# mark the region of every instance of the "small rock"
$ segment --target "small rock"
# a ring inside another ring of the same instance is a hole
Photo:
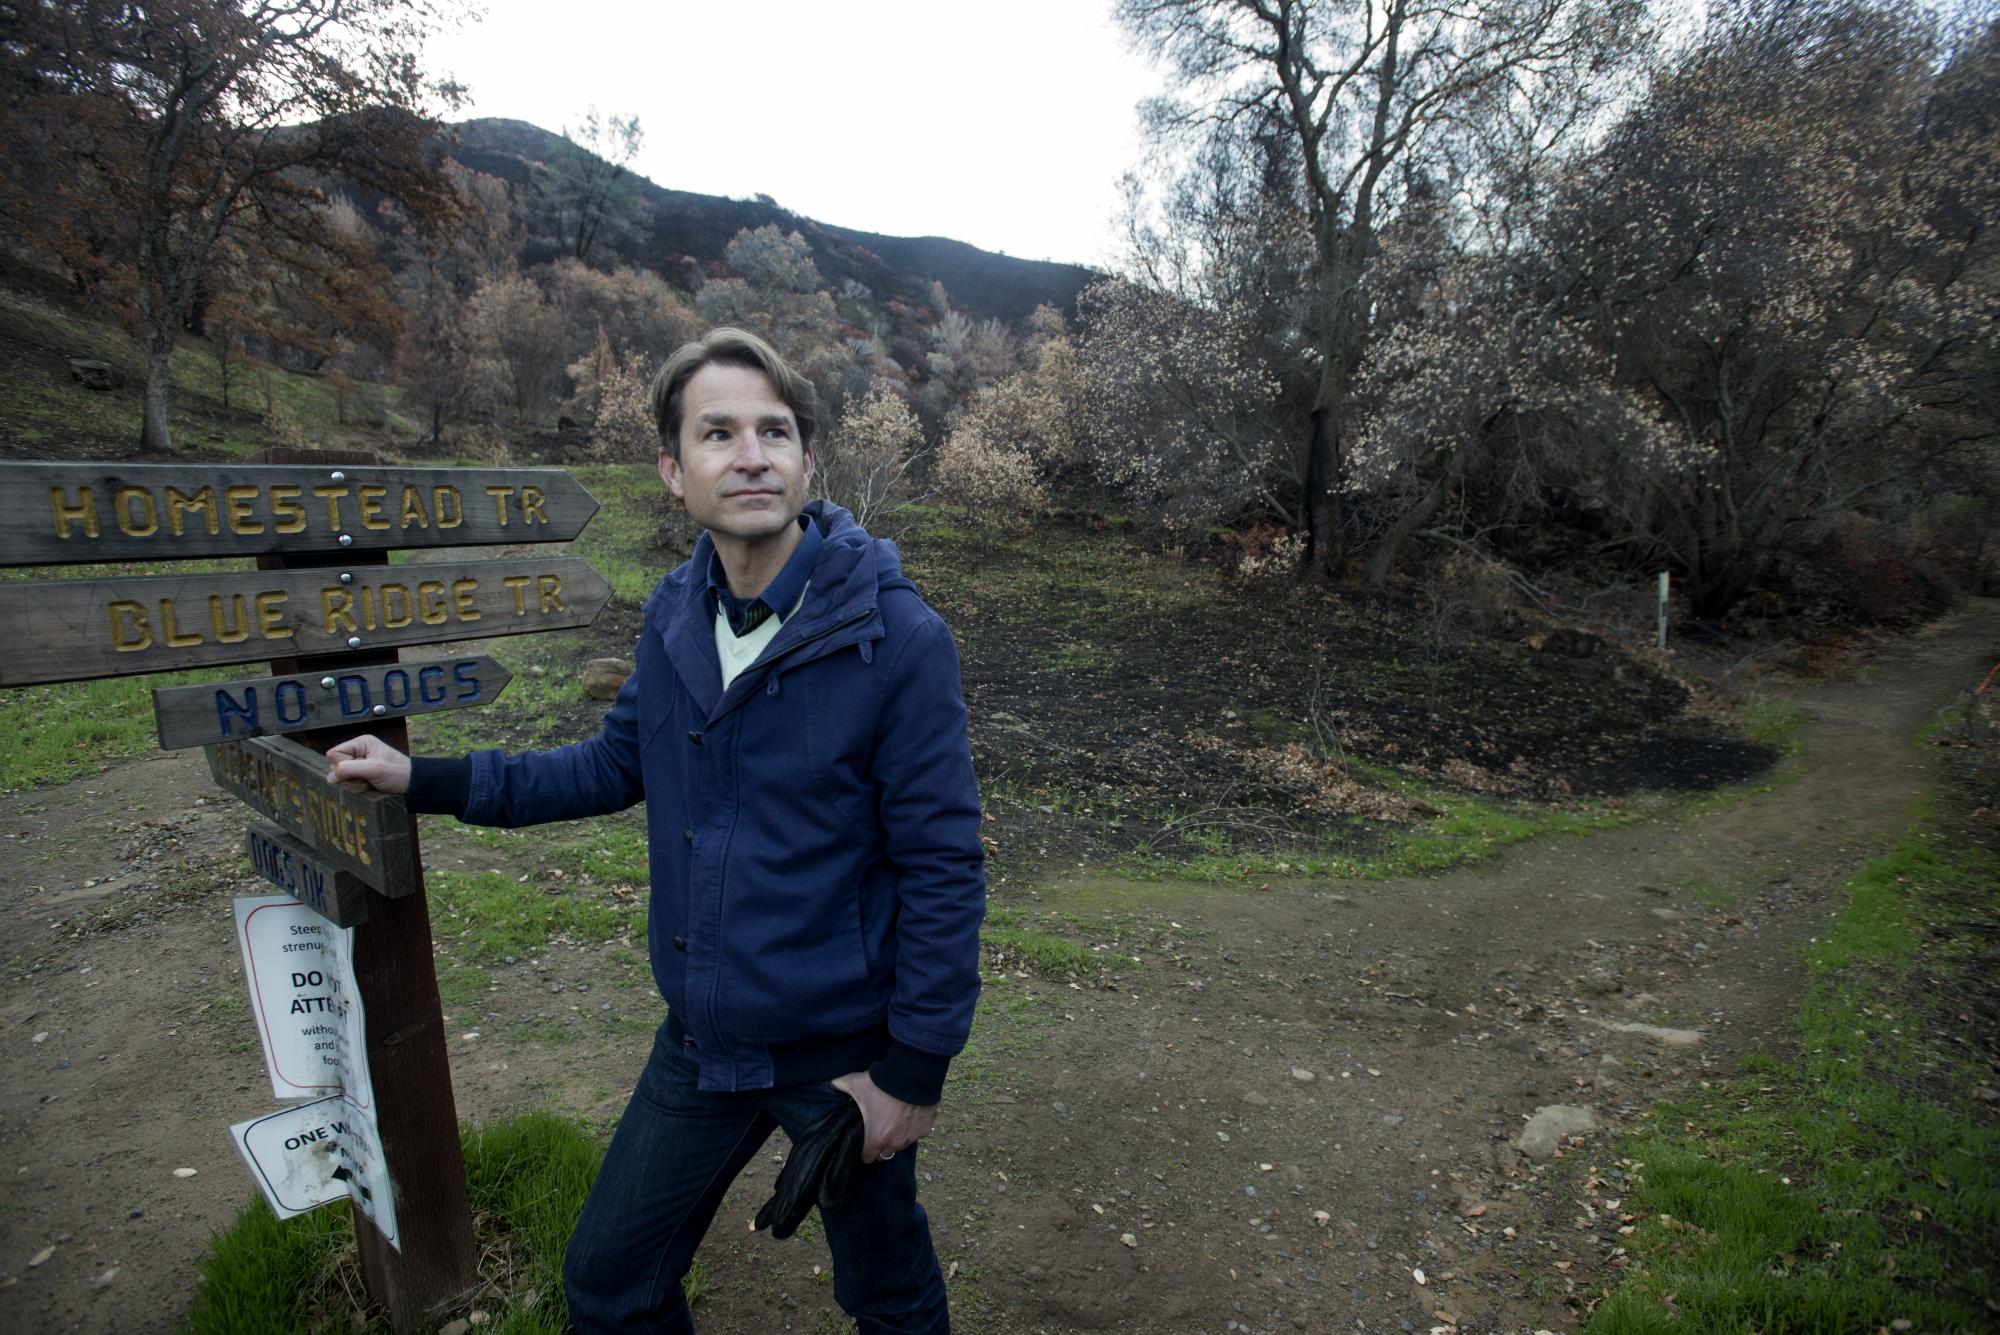
[[[1649,910],[1650,915],[1657,919],[1667,922],[1680,921],[1684,915],[1671,908],[1658,907]]]
[[[1316,1078],[1315,1072],[1301,1067],[1292,1067],[1290,1073],[1293,1079],[1303,1083],[1313,1082]]]
[[[1128,1232],[1120,1235],[1120,1240],[1122,1244],[1128,1248],[1136,1248],[1137,1244],[1137,1240],[1134,1234]]]
[[[187,1179],[198,1175],[198,1170],[191,1167],[177,1167],[172,1174],[175,1178],[182,1179]]]
[[[2000,1102],[2000,1090],[1990,1086],[1978,1086],[1975,1090],[1976,1097],[1985,1102]]]
[[[144,1217],[144,1211],[141,1207],[128,1210],[128,1219],[136,1220]]]
[[[1255,1106],[1266,1106],[1270,1103],[1268,1098],[1254,1090],[1247,1092],[1242,1096],[1244,1102]]]
[[[91,1281],[90,1287],[95,1290],[100,1290],[110,1285],[117,1277],[120,1272],[120,1267],[113,1266],[100,1274]]]
[[[1586,996],[1609,996],[1623,989],[1623,981],[1615,975],[1605,972],[1595,972],[1578,977],[1576,987]]]
[[[634,669],[632,662],[617,658],[596,658],[588,661],[582,670],[581,682],[586,693],[596,700],[609,700],[614,699],[627,678],[631,676]]]
[[[462,1317],[447,1323],[439,1329],[438,1335],[465,1335],[470,1329],[470,1322]]]
[[[1056,1101],[1051,1104],[1052,1109],[1059,1115],[1067,1116],[1070,1111],[1066,1104],[1060,1101]]]
[[[1688,1048],[1698,1045],[1704,1036],[1701,1030],[1675,1028],[1628,1022],[1614,1022],[1597,1020],[1593,1017],[1583,1017],[1586,1022],[1611,1031],[1641,1036],[1668,1047],[1677,1048]]]
[[[1563,1140],[1568,1136],[1594,1133],[1600,1129],[1600,1124],[1592,1109],[1576,1105],[1557,1104],[1539,1107],[1515,1141],[1514,1146],[1534,1162],[1547,1162],[1554,1157]]]
[[[38,1268],[49,1260],[55,1252],[55,1247],[51,1245],[44,1248],[35,1254],[27,1263],[29,1268]]]

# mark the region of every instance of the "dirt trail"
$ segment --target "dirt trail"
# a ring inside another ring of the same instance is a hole
[[[960,1062],[921,1170],[961,1329],[978,1332],[1573,1329],[1563,1292],[1614,1244],[1609,1223],[1578,1230],[1573,1206],[1526,1188],[1509,1142],[1538,1104],[1583,1103],[1616,1126],[1665,1088],[1730,1066],[1751,1047],[1781,1045],[1799,945],[1824,920],[1832,888],[1903,828],[1932,767],[1910,733],[2000,657],[2000,604],[1987,602],[1889,649],[1860,683],[1763,688],[1797,701],[1807,716],[1791,782],[1697,818],[1655,816],[1591,838],[1541,840],[1448,876],[1374,883],[1284,881],[1213,887],[1076,879],[995,894],[1063,935],[1141,960],[1091,989],[1005,972],[990,978],[974,1046]],[[239,888],[241,809],[214,794],[199,760],[183,756],[138,761],[63,787],[0,800],[0,1048],[7,1056],[0,1096],[0,1329],[166,1330],[187,1310],[196,1256],[250,1194],[225,1127],[270,1105],[244,1006],[224,891]],[[477,1041],[452,1031],[460,1114],[476,1120],[548,1105],[595,1119],[613,1116],[645,1049],[643,988],[612,994],[632,1022],[551,1045],[535,1035],[549,980],[602,978],[595,950],[554,952],[527,985],[495,988]],[[715,1281],[698,1310],[705,1332],[837,1330],[823,1244],[747,1237],[736,1229],[767,1193],[780,1143],[731,1196],[705,1256]],[[1700,1031],[1687,1047],[1606,1024]]]

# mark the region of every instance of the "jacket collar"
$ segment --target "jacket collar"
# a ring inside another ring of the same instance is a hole
[[[788,668],[854,644],[879,638],[884,634],[878,606],[879,590],[886,585],[906,584],[892,545],[871,538],[845,509],[825,501],[812,501],[803,511],[824,539],[801,608],[786,619],[778,635],[753,664],[723,690],[707,581],[703,576],[713,559],[713,543],[704,531],[688,561],[664,580],[658,630],[673,667],[701,711],[712,723],[761,684],[775,665]]]

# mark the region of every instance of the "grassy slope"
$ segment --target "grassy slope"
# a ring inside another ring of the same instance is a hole
[[[116,327],[82,317],[20,292],[0,289],[0,439],[14,457],[123,458],[137,447],[146,361],[139,343]],[[266,390],[279,412],[315,442],[351,444],[362,438],[381,439],[379,423],[366,423],[359,396],[350,394],[346,424],[336,398],[320,379],[244,360],[231,371],[230,407],[223,407],[219,368],[209,341],[189,335],[180,340],[173,355],[168,425],[178,452],[206,457],[243,456],[274,443],[265,422]],[[102,360],[112,364],[120,386],[112,391],[90,391],[73,382],[68,367],[70,359]],[[393,387],[368,391],[377,405],[392,414],[401,395]]]
[[[2000,887],[2000,857],[1949,837],[1922,821],[1889,853],[1867,864],[1847,887],[1848,900],[1831,927],[1806,952],[1811,981],[1792,1018],[1800,1055],[1787,1061],[1753,1055],[1738,1077],[1652,1111],[1647,1130],[1621,1144],[1639,1183],[1624,1203],[1637,1222],[1629,1246],[1637,1273],[1597,1308],[1589,1328],[1593,1335],[1643,1335],[1672,1331],[1990,1330],[2000,1299],[1991,1241],[2000,1235],[2000,1135],[1977,1090],[1991,1076],[1966,1041],[1970,999],[1990,985],[1991,904]]]

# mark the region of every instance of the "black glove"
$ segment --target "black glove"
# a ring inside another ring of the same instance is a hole
[[[841,1104],[814,1123],[792,1149],[777,1178],[772,1198],[760,1209],[755,1220],[755,1229],[770,1228],[774,1239],[788,1239],[816,1203],[823,1207],[837,1207],[844,1197],[852,1173],[859,1163],[865,1124],[858,1104],[843,1096]]]

